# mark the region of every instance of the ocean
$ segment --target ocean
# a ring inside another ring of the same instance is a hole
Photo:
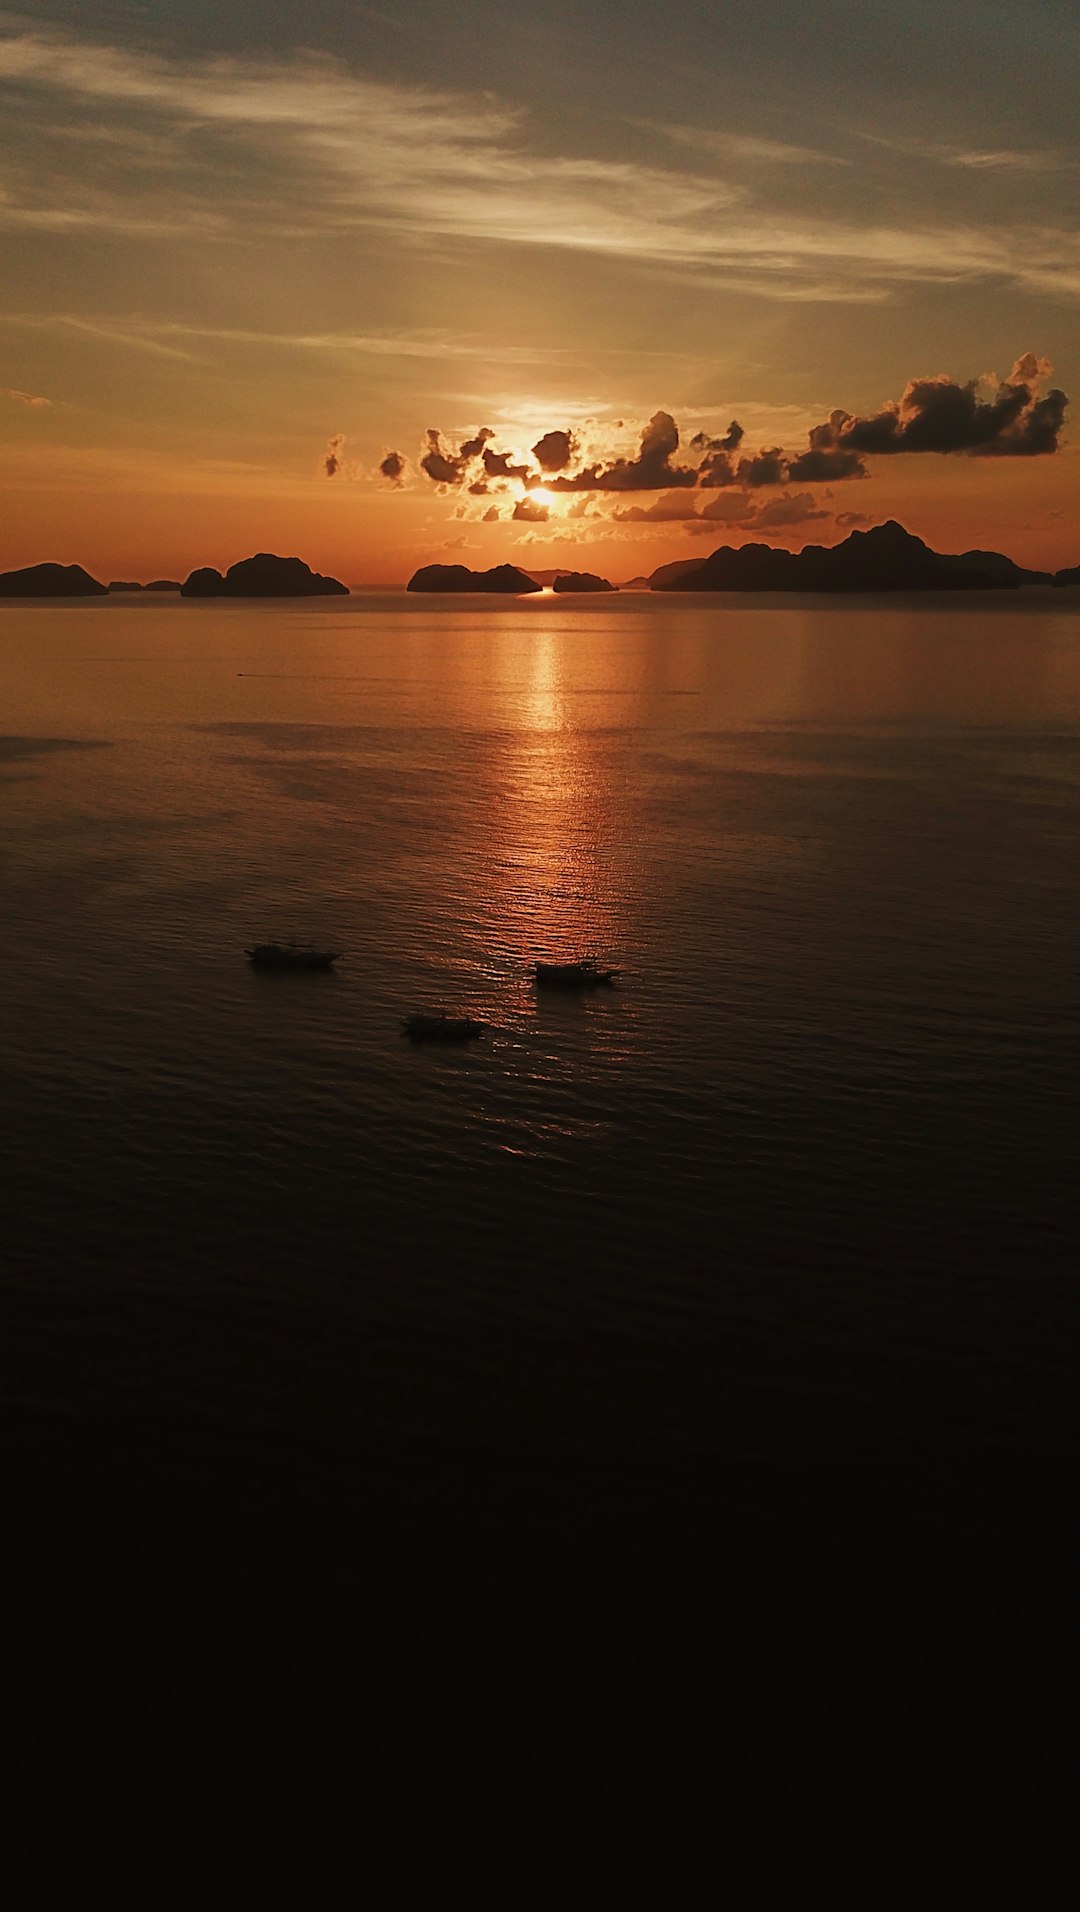
[[[0,1023],[3,1412],[15,1479],[5,1685],[20,1773],[129,1776],[138,1759],[310,1774],[345,1790],[362,1766],[382,1802],[480,1786],[537,1798],[729,1800],[780,1825],[858,1806],[942,1818],[1006,1799],[1051,1802],[1076,1773],[1065,1700],[1076,1693],[1064,1561],[1075,1342],[1080,792],[1080,607],[1055,592],[952,599],[416,599],[403,594],[227,605],[154,597],[0,607],[0,846],[6,963]],[[536,992],[530,964],[586,955],[620,967],[618,987],[577,996]],[[335,974],[259,974],[244,947],[294,937],[344,952]],[[410,1045],[399,1024],[412,1010],[478,1014],[490,1029],[468,1046]]]

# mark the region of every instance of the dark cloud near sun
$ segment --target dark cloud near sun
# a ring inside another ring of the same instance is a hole
[[[672,462],[680,442],[678,427],[670,414],[658,410],[642,432],[637,458],[618,458],[606,465],[597,463],[574,475],[556,477],[546,481],[550,490],[559,491],[591,490],[596,491],[655,491],[673,487],[693,487],[698,481],[699,474],[696,466],[678,465]]]
[[[737,469],[730,454],[737,451],[745,434],[743,427],[733,419],[725,435],[714,437],[700,431],[690,442],[690,448],[702,455],[698,466],[700,482],[704,485],[722,487],[737,483]]]
[[[812,493],[784,493],[763,503],[756,502],[744,492],[718,492],[699,510],[694,496],[682,489],[661,494],[649,506],[631,505],[615,508],[611,516],[618,523],[681,523],[691,530],[716,530],[721,524],[744,530],[782,529],[831,518],[831,512],[820,505]]]
[[[379,464],[378,469],[379,475],[385,480],[394,485],[399,485],[403,482],[407,468],[407,461],[402,454],[394,450],[388,450]]]
[[[555,473],[563,471],[571,464],[577,452],[577,441],[573,432],[566,430],[552,430],[543,435],[532,448],[534,458],[545,473]]]
[[[513,520],[540,523],[547,522],[550,515],[548,506],[533,498],[526,496],[517,501],[514,507],[512,515]]]
[[[489,478],[502,479],[516,478],[525,481],[532,475],[527,464],[513,462],[514,454],[510,452],[496,453],[485,447],[482,454],[482,459],[485,472]]]
[[[970,380],[962,385],[943,374],[909,381],[900,400],[888,403],[876,414],[860,418],[839,410],[810,432],[808,450],[788,466],[792,480],[819,481],[866,475],[865,457],[905,453],[965,454],[971,456],[1039,456],[1057,451],[1069,400],[1061,389],[1041,390],[1053,367],[1029,352],[1018,358],[1007,379]]]
[[[463,441],[460,447],[458,456],[461,461],[467,462],[481,453],[488,440],[495,435],[490,428],[481,428],[473,438]]]
[[[425,448],[419,460],[421,470],[436,484],[455,486],[462,482],[472,461],[482,454],[487,442],[495,435],[490,428],[483,427],[473,436],[462,441],[456,453],[443,443],[441,434],[436,428],[428,428],[425,437]]]

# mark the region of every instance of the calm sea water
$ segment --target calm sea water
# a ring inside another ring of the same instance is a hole
[[[403,595],[225,607],[156,600],[0,607],[0,854],[4,907],[0,1077],[5,1401],[32,1428],[169,1425],[243,1446],[320,1434],[343,1451],[427,1457],[457,1446],[505,1465],[604,1467],[623,1492],[637,1468],[841,1467],[856,1458],[925,1473],[950,1456],[1044,1468],[1066,1440],[1075,1298],[1080,798],[1080,611],[1057,595],[993,602],[416,601]],[[538,998],[528,964],[585,952],[622,966],[621,987],[582,998]],[[346,952],[334,976],[254,974],[243,945],[296,936]],[[493,1029],[468,1049],[412,1048],[398,1023],[412,1009],[478,1012]]]

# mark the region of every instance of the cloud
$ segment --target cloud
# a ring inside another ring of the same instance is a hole
[[[1063,155],[1059,152],[1010,149],[956,149],[940,154],[945,163],[955,167],[979,171],[1039,173],[1056,171],[1063,165]]]
[[[700,431],[691,441],[691,449],[704,454],[699,469],[700,482],[709,485],[725,486],[737,482],[736,471],[730,455],[737,450],[745,434],[743,428],[736,420],[732,420],[726,435],[711,437]]]
[[[122,316],[11,312],[0,314],[0,324],[36,330],[72,329],[138,349],[195,363],[201,362],[198,355],[162,341],[184,339],[294,351],[429,360],[463,360],[474,366],[479,353],[492,362],[532,367],[564,356],[558,349],[520,346],[503,341],[440,331],[394,331],[380,334],[297,332],[268,332],[250,328],[194,324],[129,315]]]
[[[787,463],[781,448],[776,447],[763,450],[754,457],[740,460],[737,472],[737,483],[754,488],[777,485],[785,482],[788,474]]]
[[[688,520],[698,515],[695,498],[683,489],[662,494],[647,506],[638,505],[615,507],[611,514],[614,521],[621,523],[664,523]]]
[[[534,458],[544,472],[553,473],[565,470],[577,453],[577,441],[572,431],[552,430],[543,435],[532,448]]]
[[[680,490],[660,495],[650,506],[633,505],[615,508],[610,516],[618,523],[663,523],[682,522],[690,529],[715,529],[720,524],[746,529],[777,529],[828,518],[833,514],[818,505],[813,495],[806,492],[795,494],[784,494],[761,505],[742,492],[719,492],[698,511],[694,496]]]
[[[783,528],[829,518],[832,514],[826,509],[818,507],[812,493],[802,493],[793,495],[785,494],[759,507],[752,520],[756,529]]]
[[[441,485],[456,486],[462,482],[472,461],[480,456],[487,442],[493,435],[491,428],[483,427],[472,438],[462,441],[456,453],[444,444],[440,432],[435,428],[428,428],[425,438],[426,447],[419,460],[420,468],[434,482]]]
[[[647,127],[662,134],[678,145],[731,161],[755,164],[807,164],[846,165],[850,162],[836,155],[824,153],[819,150],[749,135],[679,124],[641,122]]]
[[[655,491],[671,486],[693,486],[699,477],[696,467],[672,464],[672,460],[680,443],[678,427],[669,413],[657,411],[642,432],[637,458],[618,458],[606,466],[597,463],[572,476],[560,475],[547,481],[550,489],[560,491],[588,490],[599,491]]]
[[[329,439],[323,461],[326,478],[334,478],[342,468],[342,453],[346,440],[344,435],[336,434]]]
[[[909,138],[901,138],[855,129],[858,138],[870,144],[913,158],[979,173],[999,173],[1032,174],[1057,172],[1075,163],[1069,154],[1059,149],[988,148]]]
[[[496,453],[485,447],[482,457],[485,472],[488,478],[501,479],[517,478],[524,480],[529,476],[529,467],[522,463],[513,461],[515,456],[512,452]]]
[[[547,522],[551,513],[548,506],[526,495],[517,501],[513,510],[512,517],[514,521]]]
[[[26,392],[15,388],[0,388],[0,398],[20,404],[27,408],[36,409],[45,408],[51,406],[51,401],[43,396]]]
[[[487,523],[498,522],[500,519],[500,513],[497,506],[491,505],[483,515],[481,522]]]
[[[861,418],[835,410],[826,423],[811,429],[809,450],[790,463],[787,473],[792,480],[829,480],[866,474],[864,456],[927,452],[941,454],[962,453],[973,456],[1036,456],[1057,451],[1069,399],[1060,389],[1041,390],[1053,367],[1029,351],[1016,361],[1007,379],[971,380],[962,385],[943,374],[910,380],[899,401],[891,401],[876,414]]]
[[[392,485],[399,486],[403,483],[407,470],[407,461],[401,453],[391,449],[387,451],[378,466],[378,474]]]

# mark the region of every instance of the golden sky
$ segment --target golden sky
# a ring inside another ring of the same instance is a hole
[[[981,0],[914,0],[902,9],[838,0],[802,5],[685,0],[676,15],[643,0],[580,7],[569,0],[414,0],[406,10],[315,0],[305,7],[203,0],[72,1],[0,11],[0,569],[51,559],[81,563],[101,578],[175,576],[270,548],[354,583],[400,583],[427,560],[591,568],[619,581],[748,537],[799,547],[893,515],[943,551],[982,545],[1045,568],[1080,562],[1080,471],[1066,409],[1080,363],[1079,22],[1070,0],[1037,0],[1022,11]]]

